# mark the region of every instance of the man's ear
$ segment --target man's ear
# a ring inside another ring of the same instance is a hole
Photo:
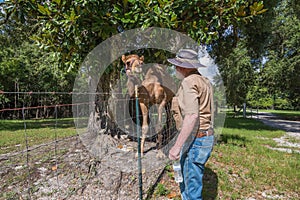
[[[139,60],[144,61],[144,56],[141,56],[139,59]]]
[[[122,55],[122,58],[121,58],[124,64],[126,61],[126,56],[124,55]]]

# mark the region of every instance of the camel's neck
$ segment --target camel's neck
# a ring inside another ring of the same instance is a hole
[[[140,78],[139,79],[138,75],[128,75],[127,88],[128,86],[128,92],[130,96],[130,97],[134,97],[135,89],[135,85],[136,85],[140,86],[142,82]]]

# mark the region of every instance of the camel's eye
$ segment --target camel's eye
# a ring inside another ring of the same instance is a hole
[[[130,65],[130,61],[127,61],[126,64],[128,67]]]

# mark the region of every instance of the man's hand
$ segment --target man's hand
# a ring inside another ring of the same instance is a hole
[[[180,146],[175,145],[170,149],[169,154],[169,159],[174,160],[178,160],[180,158],[180,154],[181,148]]]

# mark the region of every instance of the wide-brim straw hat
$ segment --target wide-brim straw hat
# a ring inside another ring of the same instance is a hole
[[[205,65],[201,64],[198,58],[198,53],[195,51],[191,49],[181,49],[177,54],[175,58],[173,58],[167,59],[167,61],[176,66],[182,67],[184,68],[188,68],[192,69],[193,68],[206,67]]]

